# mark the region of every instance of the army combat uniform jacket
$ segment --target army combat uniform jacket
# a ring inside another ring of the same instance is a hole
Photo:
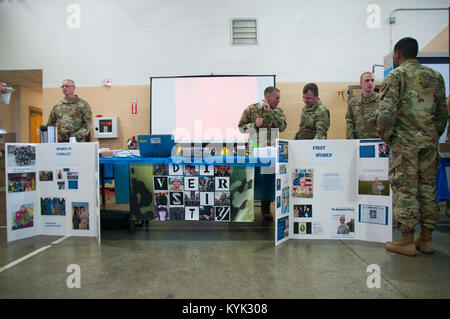
[[[238,127],[242,133],[248,133],[253,134],[256,132],[256,137],[258,141],[259,146],[259,140],[263,138],[259,136],[260,129],[266,129],[266,134],[267,142],[266,146],[271,146],[272,138],[278,138],[271,135],[271,129],[274,128],[278,129],[279,132],[283,132],[287,126],[286,118],[283,111],[280,107],[276,107],[267,111],[263,109],[260,103],[256,103],[247,107],[244,111],[239,122]],[[258,117],[263,118],[263,125],[256,129],[255,122]]]
[[[56,103],[51,112],[48,120],[47,125],[56,126],[58,130],[58,134],[63,138],[63,142],[68,142],[71,137],[75,137],[78,142],[82,142],[85,141],[87,135],[89,134],[92,121],[92,113],[89,104],[84,100],[75,95],[73,99],[64,98],[64,99]]]
[[[317,139],[327,139],[327,132],[329,128],[330,124],[330,113],[326,106],[322,104],[320,98],[312,107],[304,106],[302,111],[299,129],[294,138],[294,139],[298,140]]]
[[[439,165],[439,158],[437,149],[439,138],[444,131],[447,123],[448,113],[445,101],[445,90],[443,78],[441,74],[421,64],[415,59],[407,59],[398,67],[389,73],[383,82],[377,118],[377,129],[381,138],[390,146],[389,169],[389,178],[393,192],[393,200],[394,214],[402,232],[414,230],[419,221],[423,227],[432,229],[436,227],[439,216],[439,209],[436,199],[436,177]]]
[[[376,114],[379,102],[379,97],[375,92],[373,95],[367,98],[362,95],[354,97],[348,101],[348,109],[345,117],[346,121],[346,139],[366,139],[379,137],[376,127]]]

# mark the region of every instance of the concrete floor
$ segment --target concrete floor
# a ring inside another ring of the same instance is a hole
[[[359,241],[323,240],[290,240],[278,247],[274,247],[274,235],[273,222],[256,221],[245,225],[233,223],[215,228],[178,224],[151,224],[151,229],[137,228],[133,235],[127,229],[102,229],[102,245],[98,244],[95,238],[70,237],[57,244],[51,244],[61,237],[51,236],[40,236],[8,243],[0,241],[0,299],[17,298],[94,298],[211,299],[231,298],[246,299],[273,298],[277,299],[330,298],[450,298],[450,224],[442,209],[440,222],[433,236],[433,243],[436,250],[434,255],[419,254],[415,257],[407,257],[387,252],[382,244]],[[70,263],[79,265],[81,273],[81,288],[68,289],[66,281],[71,274],[65,271]],[[366,284],[369,274],[366,267],[371,264],[378,264],[381,270],[381,287],[369,289]],[[2,271],[2,267],[46,245],[51,247],[14,266]],[[400,237],[399,231],[394,230],[394,241]]]

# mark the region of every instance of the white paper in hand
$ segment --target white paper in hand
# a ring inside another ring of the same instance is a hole
[[[10,100],[11,94],[14,90],[14,88],[10,87],[6,87],[4,88],[8,91],[6,92],[8,93],[0,94],[0,103],[9,104]]]

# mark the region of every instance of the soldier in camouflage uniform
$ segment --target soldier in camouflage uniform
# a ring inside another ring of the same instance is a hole
[[[378,109],[379,97],[374,91],[375,87],[375,78],[372,72],[364,72],[360,78],[360,84],[362,88],[362,95],[354,97],[348,101],[348,109],[345,117],[346,121],[346,139],[366,139],[379,137],[376,128],[376,110]]]
[[[283,110],[279,107],[277,107],[280,101],[280,91],[274,87],[267,87],[264,92],[264,100],[260,103],[256,103],[249,106],[244,110],[238,125],[239,128],[242,133],[250,133],[250,135],[256,134],[259,147],[270,146],[275,143],[276,136],[271,133],[282,132],[287,128],[286,119]],[[261,129],[265,129],[267,135],[261,136],[259,135]],[[267,141],[263,141],[265,137]],[[275,128],[274,132],[271,131]]]
[[[85,141],[88,134],[89,134],[92,121],[92,113],[89,104],[84,100],[75,95],[75,83],[71,80],[64,80],[61,87],[65,96],[64,99],[56,103],[51,112],[48,120],[47,125],[57,127],[58,138],[58,142],[69,142],[70,137],[75,137],[78,143]]]
[[[317,85],[313,83],[308,83],[303,90],[303,100],[305,104],[302,110],[301,118],[298,132],[295,135],[294,139],[298,140],[317,139],[327,139],[327,132],[330,126],[330,113],[326,106],[321,101],[319,98],[319,94]]]
[[[439,138],[445,130],[448,114],[447,108],[445,104],[445,89],[442,74],[422,65],[415,59],[418,51],[418,44],[416,40],[411,38],[403,38],[394,46],[394,70],[388,74],[383,83],[377,119],[377,129],[381,138],[391,147],[389,162],[389,176],[393,194],[393,208],[395,217],[402,235],[402,239],[396,242],[387,242],[385,246],[387,250],[410,256],[416,255],[416,248],[425,253],[432,253],[431,235],[438,222],[439,210],[436,198],[436,177],[439,165],[438,146]],[[418,239],[414,242],[414,234],[417,223],[421,223],[421,231]]]
[[[249,141],[256,137],[259,148],[260,147],[275,145],[275,139],[277,138],[278,132],[283,132],[287,126],[286,118],[283,111],[280,107],[277,107],[280,101],[280,90],[271,86],[265,89],[264,94],[264,100],[260,103],[256,103],[249,106],[244,110],[238,125],[241,132],[250,134]],[[272,218],[270,211],[270,201],[265,201],[261,201],[262,212],[264,219],[271,220]],[[260,136],[260,130],[264,135]]]

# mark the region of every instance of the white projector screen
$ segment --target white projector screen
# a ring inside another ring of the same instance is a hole
[[[264,100],[264,89],[269,86],[275,86],[275,75],[240,75],[238,76],[191,76],[169,77],[150,77],[150,84],[150,125],[150,134],[173,134],[176,142],[216,142],[231,141],[240,142],[248,140],[248,136],[239,132],[238,123],[243,112],[248,105]]]

